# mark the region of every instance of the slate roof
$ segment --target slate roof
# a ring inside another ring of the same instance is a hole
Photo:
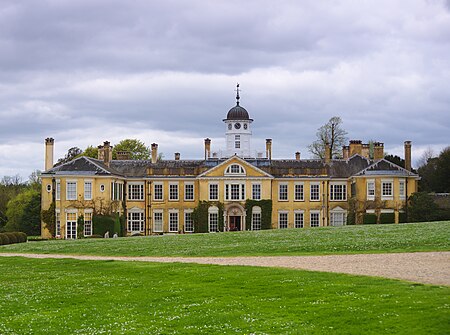
[[[113,175],[130,178],[140,178],[149,177],[147,169],[151,168],[151,176],[172,177],[195,177],[227,160],[225,159],[189,160],[162,160],[153,164],[148,160],[112,160],[109,167],[100,160],[87,157],[80,157],[72,161],[55,167],[43,173],[45,175]],[[246,162],[277,178],[296,178],[300,177],[307,178],[317,177],[336,178],[348,178],[352,176],[375,175],[418,176],[384,159],[372,161],[359,155],[355,155],[346,160],[332,160],[329,164],[321,160],[280,160],[254,159],[245,159]]]

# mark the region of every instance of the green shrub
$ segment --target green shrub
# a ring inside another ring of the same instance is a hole
[[[395,223],[395,213],[381,213],[380,216],[380,223],[382,224],[386,224]]]
[[[114,218],[110,216],[102,215],[94,215],[92,219],[93,223],[93,231],[94,235],[99,235],[103,237],[107,231],[110,235],[111,236],[114,234],[115,222]]]
[[[0,233],[0,245],[5,245],[10,244],[10,240],[8,236],[6,234],[2,233]]]
[[[114,220],[114,225],[112,234],[114,235],[116,232],[118,236],[122,236],[121,225],[121,223],[119,215],[116,215],[115,219]]]
[[[403,212],[400,212],[399,215],[399,223],[406,223],[407,221],[407,214]]]
[[[376,224],[377,222],[377,215],[373,213],[364,213],[363,220],[363,224]]]
[[[95,235],[86,236],[86,238],[102,238],[105,236],[99,235],[93,234]]]
[[[9,239],[10,240],[10,244],[18,243],[19,242],[17,237],[15,233],[9,232],[5,233],[4,233]]]
[[[27,234],[26,234],[22,232],[18,232],[16,233],[19,240],[19,243],[23,243],[27,242]]]

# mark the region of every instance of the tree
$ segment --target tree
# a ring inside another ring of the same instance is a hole
[[[71,147],[73,148],[70,148],[64,158],[60,158],[55,165],[56,166],[61,165],[70,161],[76,158],[82,154],[82,150],[80,148],[76,147]]]
[[[5,230],[10,231],[21,231],[26,233],[29,235],[36,235],[40,234],[40,214],[41,192],[33,188],[28,188],[9,201],[7,207],[6,213],[8,220],[7,224],[5,226]]]
[[[389,161],[403,168],[405,168],[405,160],[400,157],[396,155],[386,154],[384,158]]]
[[[437,156],[436,155],[431,147],[428,147],[423,153],[417,162],[417,165],[419,168],[426,165],[429,159],[430,159]]]
[[[22,178],[18,175],[13,176],[4,176],[0,182],[0,231],[4,230],[4,226],[8,223],[7,210],[8,202],[26,188],[26,184],[22,182]]]
[[[413,194],[409,197],[408,218],[408,222],[419,222],[432,221],[438,219],[438,214],[437,216],[438,209],[437,205],[429,194],[425,192],[418,192]]]
[[[98,148],[90,145],[91,146],[88,146],[80,156],[84,156],[94,158],[98,158]]]
[[[332,157],[337,158],[342,157],[342,146],[344,146],[347,140],[346,136],[347,132],[342,128],[342,121],[340,117],[334,116],[324,125],[319,128],[316,134],[317,140],[315,141],[308,147],[310,152],[317,158],[324,159],[325,157],[325,146],[327,142],[330,146],[331,152]]]
[[[428,158],[426,164],[422,166],[418,169],[418,172],[421,177],[421,180],[419,184],[421,191],[442,193],[446,193],[450,192],[450,146],[442,150],[438,157]]]
[[[145,146],[145,145],[142,141],[135,139],[124,139],[114,146],[113,151],[113,159],[117,159],[117,151],[128,151],[130,154],[130,159],[139,160],[144,160],[150,158],[150,148]]]

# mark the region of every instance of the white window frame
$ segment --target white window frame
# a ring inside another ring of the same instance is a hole
[[[304,228],[304,210],[294,210],[294,228]]]
[[[193,233],[194,231],[194,225],[192,216],[193,210],[184,210],[184,231],[186,232]],[[187,227],[188,215],[192,224],[192,229],[189,229],[188,231]]]
[[[368,200],[375,200],[375,180],[373,179],[369,179],[366,181],[367,199]],[[373,191],[373,195],[372,193]]]
[[[330,190],[330,201],[342,202],[347,201],[347,183],[345,182],[331,182],[329,186]],[[336,191],[340,186],[343,190],[340,192],[336,192]]]
[[[143,233],[145,230],[145,214],[144,210],[141,210],[133,209],[127,212],[127,231],[133,234],[134,233]],[[139,226],[138,227],[138,230],[134,229],[135,225]]]
[[[84,200],[92,200],[93,197],[92,196],[93,185],[92,180],[85,180],[84,183]]]
[[[55,200],[61,200],[61,183],[59,179],[57,181],[56,179],[55,186]]]
[[[226,176],[230,176],[240,175],[244,176],[246,175],[246,171],[244,167],[242,165],[235,163],[231,163],[226,169],[224,175]],[[233,171],[237,166],[238,172],[234,171]]]
[[[342,209],[338,208],[330,211],[330,226],[334,226],[336,227],[341,226],[345,226],[347,221],[347,211],[346,211]],[[341,216],[342,214],[342,224],[336,224],[336,219],[338,215]]]
[[[153,200],[156,201],[163,201],[164,199],[164,183],[162,182],[154,182],[153,185]],[[157,197],[157,193],[156,190],[157,186],[161,188],[161,190],[160,197]]]
[[[93,225],[92,221],[93,215],[93,210],[91,209],[85,209],[83,219],[84,217],[84,236],[92,236],[93,234]],[[89,219],[91,220],[86,220],[87,217],[91,218]],[[89,229],[86,229],[87,228]]]
[[[381,200],[393,200],[394,190],[394,183],[392,179],[382,179],[381,182]],[[390,184],[390,194],[384,194],[385,189],[384,185],[387,185]]]
[[[261,207],[257,206],[254,206],[252,209],[251,226],[251,230],[261,230],[262,226],[262,211]]]
[[[153,210],[153,231],[156,232],[163,232],[164,228],[164,211],[161,209],[157,209]],[[160,216],[161,217],[161,221],[157,221],[156,218],[156,216]]]
[[[208,231],[211,232],[218,232],[219,230],[219,211],[218,207],[214,206],[212,206],[208,208]]]
[[[219,200],[219,184],[217,183],[209,183],[208,186],[208,197],[209,201],[215,201]],[[211,195],[212,195],[211,189],[212,185],[214,187],[215,185],[215,193],[216,197],[212,197]]]
[[[231,181],[233,182],[229,182],[225,183],[224,194],[224,199],[227,201],[242,201],[246,200],[246,195],[245,182],[239,182]],[[233,185],[235,189],[235,191],[238,193],[232,192]],[[232,199],[232,195],[233,197],[237,194],[237,198]],[[236,185],[237,187],[237,191],[236,189]]]
[[[65,238],[68,239],[77,239],[77,223],[78,215],[77,210],[69,209],[70,210],[66,210],[66,215]],[[69,215],[75,215],[75,220],[69,220]]]
[[[173,209],[169,210],[169,232],[173,233],[174,232],[178,232],[179,230],[179,210],[178,210]]]
[[[294,184],[294,201],[304,201],[304,182],[297,182],[295,183]],[[297,188],[300,188],[301,186],[301,192],[297,192]],[[297,197],[298,194],[301,194],[301,197]]]
[[[278,229],[285,229],[289,228],[289,211],[284,210],[280,210],[279,212],[278,210]],[[282,215],[283,217],[283,222],[284,220],[284,215],[286,219],[285,225],[286,224],[285,228],[284,225],[284,221],[283,223],[283,227],[281,226],[282,224]]]
[[[406,180],[404,179],[399,179],[399,199],[404,200],[406,199]]]
[[[282,182],[278,183],[278,201],[289,201],[289,186],[287,182]],[[282,190],[283,188],[283,192]]]
[[[321,186],[320,182],[311,182],[310,185],[310,201],[314,202],[322,200],[321,199]],[[318,193],[317,191],[318,198],[313,198],[313,186],[318,186]]]
[[[77,200],[77,181],[75,180],[67,180],[66,183],[66,200]],[[72,187],[69,187],[69,185],[73,186],[74,184],[74,189],[73,191]],[[70,195],[69,197],[69,193],[70,191]]]
[[[252,200],[261,200],[262,188],[262,184],[260,183],[252,183]],[[256,195],[258,196],[255,196]]]
[[[179,183],[177,182],[169,182],[169,192],[168,190],[169,196],[169,201],[179,201]],[[176,189],[176,192],[173,192],[173,189]]]
[[[195,199],[195,186],[193,182],[188,182],[190,183],[184,183],[184,200],[187,201],[194,201]],[[187,197],[188,193],[190,193],[191,192],[187,192],[188,185],[190,187],[192,187],[192,197],[190,198]]]
[[[55,237],[59,238],[60,236],[61,238],[61,216],[60,209],[56,209],[55,212],[55,219],[56,223],[55,232]]]
[[[127,200],[132,201],[144,201],[145,197],[145,183],[143,182],[130,182],[126,185],[128,185]],[[133,190],[133,188],[137,188],[137,192]]]
[[[310,227],[312,228],[316,227],[320,227],[321,225],[321,219],[320,210],[311,210],[310,213]],[[316,215],[317,213],[318,220],[317,218],[318,222],[318,225],[314,225],[314,227],[312,224],[313,215]]]

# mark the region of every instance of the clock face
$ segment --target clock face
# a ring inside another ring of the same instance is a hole
[[[245,123],[243,126],[244,129],[246,130],[248,127],[249,126]]]
[[[228,124],[228,129],[231,130],[232,128],[232,124]]]
[[[234,127],[237,129],[240,129],[241,125],[240,123],[235,123]]]

